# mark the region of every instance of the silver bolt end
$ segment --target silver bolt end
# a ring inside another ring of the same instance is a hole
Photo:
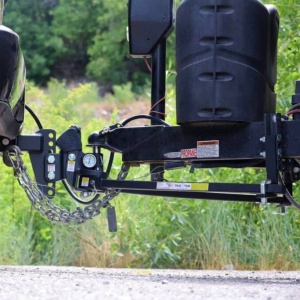
[[[2,144],[5,146],[9,145],[10,142],[9,139],[5,138],[2,140]]]
[[[268,204],[267,199],[268,198],[261,198],[261,200],[260,204],[264,206]]]
[[[266,139],[265,140],[265,136],[264,136],[260,138],[260,141],[264,143],[265,143]]]
[[[53,155],[49,155],[47,161],[49,162],[47,163],[53,164],[55,161],[55,156]]]
[[[75,161],[76,157],[77,156],[73,153],[71,153],[68,155],[68,159],[71,161]]]
[[[264,151],[262,152],[260,152],[260,156],[265,157],[266,157],[266,152]]]
[[[300,168],[298,167],[294,167],[293,170],[294,173],[299,173],[300,172]]]
[[[55,172],[49,172],[47,176],[49,180],[51,180],[55,179]]]

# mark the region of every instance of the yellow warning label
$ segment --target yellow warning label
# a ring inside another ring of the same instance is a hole
[[[157,182],[157,184],[156,189],[161,190],[172,190],[191,191],[208,191],[209,189],[209,183],[188,183],[170,182]]]
[[[82,177],[81,186],[84,187],[88,187],[89,183],[89,178],[87,177]]]
[[[209,183],[192,183],[191,186],[191,190],[196,191],[208,191],[209,189]]]
[[[67,171],[70,172],[74,172],[75,170],[75,161],[70,161],[69,159],[67,166]]]

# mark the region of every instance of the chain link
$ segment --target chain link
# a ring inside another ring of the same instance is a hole
[[[33,207],[44,217],[53,222],[66,223],[74,223],[81,224],[90,219],[92,219],[99,215],[101,209],[110,206],[109,202],[119,194],[121,190],[113,189],[109,190],[103,198],[102,200],[96,200],[83,208],[77,207],[75,211],[70,211],[54,204],[49,197],[42,192],[37,183],[33,181],[27,171],[21,156],[21,150],[16,146],[11,146],[4,154],[7,159],[14,170],[14,174],[17,178],[19,183],[27,195]],[[123,164],[117,178],[119,180],[125,180],[129,171],[129,166]]]

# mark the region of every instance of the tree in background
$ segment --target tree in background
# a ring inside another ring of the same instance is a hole
[[[60,39],[62,45],[55,50],[60,54],[59,58],[55,63],[53,70],[55,77],[72,78],[85,76],[85,71],[86,67],[89,62],[88,48],[93,44],[94,37],[97,31],[97,19],[102,12],[103,14],[103,1],[79,0],[60,0],[58,5],[54,7],[51,13],[53,20],[51,24],[51,30],[53,35]]]
[[[127,5],[126,1],[118,1],[84,0],[80,1],[74,0],[60,0],[59,5],[53,9],[52,16],[53,14],[52,30],[54,34],[62,38],[65,50],[64,56],[61,59],[58,67],[62,66],[66,63],[70,68],[73,62],[75,68],[81,69],[81,73],[96,79],[103,84],[123,84],[132,81],[137,85],[143,85],[145,81],[145,74],[141,75],[141,72],[147,72],[142,61],[131,59],[129,55],[129,46],[126,38],[127,16]]]
[[[129,54],[129,46],[126,38],[127,16],[127,1],[77,0],[30,0],[26,1],[16,0],[9,1],[5,14],[5,24],[20,35],[23,50],[27,65],[28,78],[39,84],[44,84],[52,77],[70,80],[80,80],[84,77],[89,77],[96,80],[102,84],[123,84],[133,80],[133,86],[142,86],[146,80],[145,73],[148,72],[142,60],[132,59]]]
[[[147,72],[141,60],[134,60],[129,57],[128,44],[126,39],[127,11],[126,1],[79,0],[30,0],[26,1],[15,0],[8,3],[5,14],[5,24],[19,34],[27,66],[28,78],[39,84],[44,84],[52,77],[70,80],[80,80],[87,75],[101,83],[120,84],[139,79],[138,84],[144,84],[144,76],[140,76],[140,72]]]
[[[88,49],[88,53],[90,54],[90,61],[87,68],[88,74],[106,81],[111,81],[115,84],[120,84],[132,81],[138,85],[143,85],[145,82],[145,74],[140,73],[148,71],[141,60],[132,59],[129,54],[129,46],[126,33],[127,21],[127,8],[126,1],[102,1],[103,9],[102,13],[98,15],[96,26],[97,30],[94,37],[93,42]]]
[[[4,24],[10,27],[20,35],[21,43],[27,64],[28,78],[39,84],[45,84],[52,77],[70,80],[78,80],[88,76],[102,84],[114,85],[132,82],[135,89],[143,85],[148,78],[147,69],[141,59],[132,59],[129,55],[128,44],[126,40],[127,14],[127,0],[116,1],[87,0],[10,0],[7,5],[5,13]],[[279,104],[289,101],[283,97],[292,94],[294,81],[299,78],[300,18],[299,0],[264,0],[263,3],[272,3],[278,7],[281,20],[278,65],[278,82]],[[169,40],[168,59],[170,66],[174,66],[174,33]]]
[[[294,92],[296,80],[300,80],[300,50],[300,4],[298,0],[275,0],[271,2],[278,8],[280,16],[280,25],[278,49],[278,86],[277,84],[278,101],[279,109],[283,108],[290,103],[290,97]],[[267,3],[272,1],[263,1]]]
[[[4,24],[12,29],[20,35],[22,48],[26,61],[29,77],[38,84],[46,83],[49,79],[51,73],[51,69],[57,60],[58,54],[56,50],[61,46],[61,41],[51,33],[51,26],[52,18],[50,14],[51,8],[56,4],[57,0],[47,0],[43,1],[37,0],[15,0],[7,2],[4,18]]]

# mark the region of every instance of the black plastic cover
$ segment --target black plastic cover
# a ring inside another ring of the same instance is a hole
[[[150,57],[159,42],[170,34],[173,28],[174,21],[173,12],[173,0],[129,0],[128,9],[129,42],[130,48],[130,54],[134,57]]]
[[[279,18],[276,8],[270,5],[263,5],[259,0],[183,0],[177,11],[176,24],[177,97],[177,120],[178,124],[194,125],[206,121],[243,122],[262,121],[265,113],[275,113],[276,96],[274,91],[277,75],[277,43],[279,23]]]
[[[67,130],[57,139],[56,144],[61,150],[63,152],[80,151],[82,150],[82,146],[80,129],[75,126],[73,126]]]

